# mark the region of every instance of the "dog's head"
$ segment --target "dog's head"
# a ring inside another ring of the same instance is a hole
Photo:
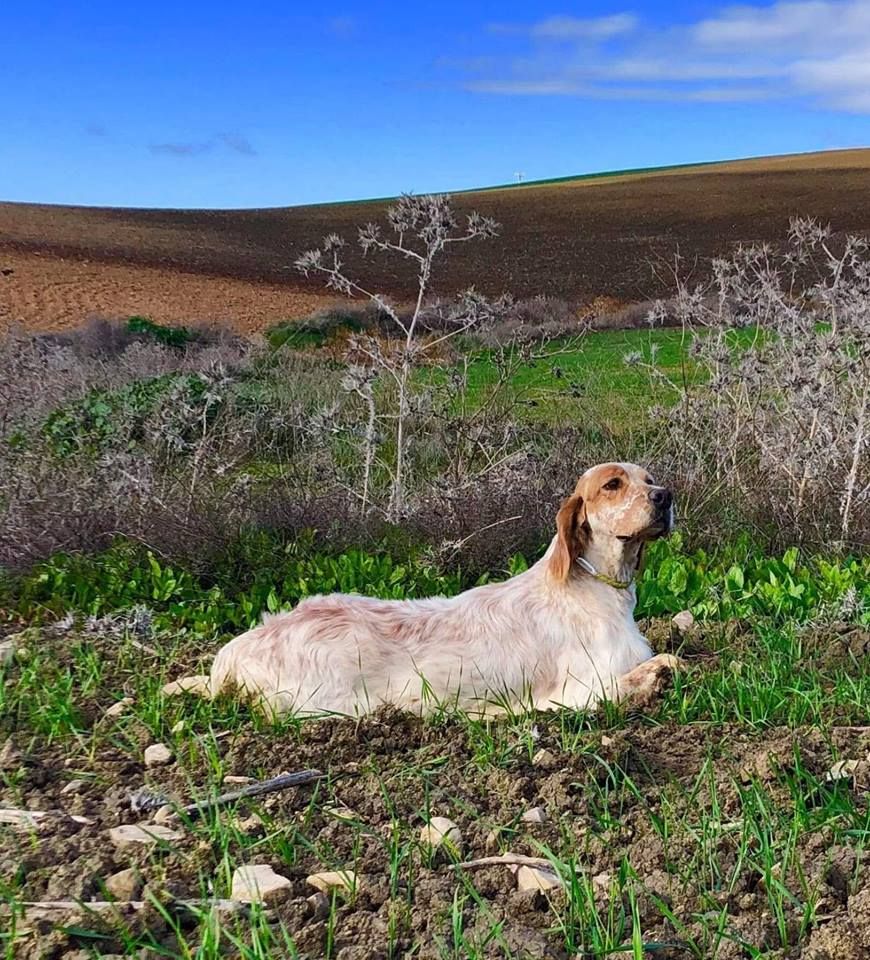
[[[557,580],[567,579],[573,563],[582,555],[591,540],[599,541],[609,538],[626,545],[641,543],[667,535],[674,527],[674,500],[670,490],[657,484],[646,469],[631,463],[606,463],[590,468],[580,477],[573,493],[564,501],[557,515],[557,542],[550,561],[550,571]]]

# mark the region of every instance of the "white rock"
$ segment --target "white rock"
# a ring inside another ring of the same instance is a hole
[[[326,894],[337,892],[345,894],[352,894],[356,888],[357,882],[356,874],[352,871],[328,871],[309,875],[305,880],[309,885]]]
[[[253,778],[247,776],[225,775],[222,782],[226,785],[246,785],[255,782]]]
[[[848,760],[841,760],[835,763],[826,774],[826,781],[833,782],[852,779],[859,765],[859,761],[847,759]]]
[[[109,832],[109,838],[119,847],[144,844],[156,844],[160,842],[170,842],[180,840],[182,835],[160,824],[127,824],[112,828]]]
[[[15,640],[12,638],[8,638],[0,641],[0,665],[5,665],[11,662],[15,657],[17,646]]]
[[[106,878],[103,883],[106,890],[111,896],[120,901],[128,901],[135,900],[141,891],[142,879],[138,872],[132,868],[120,871]]]
[[[210,677],[207,675],[190,675],[170,682],[164,685],[161,692],[165,696],[176,696],[188,693],[193,695],[207,697],[210,691]]]
[[[531,823],[542,823],[546,822],[548,818],[545,810],[541,807],[533,807],[523,813],[521,818],[522,822]]]
[[[546,891],[564,886],[562,880],[554,870],[529,866],[520,866],[516,872],[517,886],[519,890],[535,890]]]
[[[457,824],[448,818],[437,816],[431,819],[429,823],[420,830],[420,841],[434,849],[444,846],[448,850],[457,851],[461,848],[463,840],[460,829]]]
[[[549,750],[545,748],[542,748],[536,752],[532,759],[533,766],[549,766],[553,764],[556,759],[554,754]]]
[[[155,811],[152,817],[153,823],[165,826],[169,825],[177,821],[177,815],[175,810],[171,804],[164,804]]]
[[[48,818],[54,817],[68,820],[81,825],[93,824],[93,820],[82,816],[69,815],[62,811],[38,811],[9,808],[0,808],[0,823],[11,825],[20,829],[33,829]]]
[[[614,740],[612,737],[606,735],[602,735],[601,739],[601,743],[602,747],[608,747],[613,744]]]
[[[253,864],[238,868],[233,874],[231,888],[231,895],[232,899],[247,903],[262,903],[273,897],[277,892],[292,886],[292,882],[288,878],[276,873],[268,864]]]
[[[63,795],[72,795],[81,793],[85,786],[85,781],[80,779],[75,779],[70,781],[61,789],[60,794]]]
[[[134,701],[133,697],[124,697],[108,708],[105,712],[105,716],[113,718],[116,718],[122,715],[133,705]]]
[[[16,827],[25,828],[35,828],[40,821],[44,820],[47,815],[46,812],[4,808],[0,810],[0,823],[9,824]]]
[[[690,610],[683,610],[674,615],[671,621],[674,626],[681,633],[687,633],[692,629],[695,623],[695,619]]]
[[[157,743],[147,747],[144,752],[144,762],[146,767],[160,766],[169,764],[173,759],[173,755],[170,749],[164,743]]]

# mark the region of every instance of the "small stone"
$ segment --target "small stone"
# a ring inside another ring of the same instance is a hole
[[[275,899],[278,892],[292,886],[292,882],[287,878],[278,874],[268,864],[253,864],[238,868],[233,874],[231,888],[231,895],[232,899],[247,903],[263,903],[270,899]]]
[[[347,894],[351,894],[355,891],[357,883],[356,874],[352,871],[328,871],[309,875],[305,880],[308,884],[325,894],[336,892]]]
[[[162,825],[156,824],[127,824],[112,828],[109,832],[109,837],[119,848],[134,845],[152,845],[162,842],[170,842],[182,839],[182,835]]]
[[[157,743],[147,747],[144,752],[144,762],[146,767],[152,767],[166,765],[172,762],[173,755],[170,749],[164,743]]]
[[[521,821],[527,823],[538,823],[538,824],[546,822],[548,818],[544,808],[537,806],[529,809],[522,814]]]
[[[155,811],[152,818],[154,823],[165,826],[177,822],[177,815],[174,807],[170,804],[164,804]]]
[[[105,712],[105,716],[112,718],[116,718],[122,716],[133,704],[135,700],[131,697],[124,697],[108,708]]]
[[[198,696],[208,697],[210,690],[210,677],[207,675],[193,675],[180,678],[164,685],[161,691],[164,696],[168,697],[181,695],[187,693]]]
[[[240,833],[249,836],[262,832],[265,826],[263,819],[257,813],[253,813],[244,818],[240,818],[236,820],[236,827]]]
[[[433,850],[442,847],[454,853],[458,852],[462,845],[463,840],[461,832],[457,824],[448,818],[436,816],[431,819],[429,823],[420,830],[420,838],[421,842],[430,846]]]
[[[558,874],[552,869],[522,865],[516,871],[517,886],[519,890],[531,890],[546,891],[562,887],[563,883]]]
[[[25,829],[33,829],[47,816],[46,812],[6,808],[0,808],[0,823],[6,824]]]
[[[17,647],[15,639],[11,637],[0,641],[0,666],[4,666],[10,663],[15,658]]]
[[[330,901],[324,892],[317,892],[306,898],[311,918],[316,921],[324,919],[328,916],[330,908]]]
[[[50,826],[54,823],[66,821],[82,825],[89,825],[93,823],[92,819],[82,816],[68,814],[63,811],[46,811],[26,810],[10,808],[0,808],[0,823],[8,824],[22,830],[33,830],[42,825]]]
[[[134,868],[128,868],[120,871],[106,878],[103,883],[106,890],[114,899],[121,901],[128,901],[137,899],[142,887],[142,878]]]
[[[614,742],[614,738],[606,735],[602,735],[601,740],[601,746],[605,748],[611,746]]]
[[[548,767],[554,765],[556,758],[554,754],[549,750],[545,748],[542,748],[536,752],[532,759],[533,766]]]
[[[834,782],[852,779],[859,765],[859,761],[847,759],[836,762],[826,774],[826,782]]]
[[[323,809],[325,814],[339,820],[347,822],[359,821],[359,816],[355,811],[347,807],[332,805],[325,805]]]
[[[609,896],[613,881],[612,873],[606,871],[598,874],[592,877],[592,882],[593,892],[598,895]]]
[[[85,781],[80,779],[75,779],[68,782],[60,791],[61,795],[73,795],[81,793],[85,786]]]
[[[253,778],[245,776],[227,775],[223,779],[223,783],[226,785],[246,785],[255,782]]]
[[[691,631],[695,624],[695,619],[690,610],[683,610],[674,615],[671,621],[673,625],[680,634],[685,634]]]

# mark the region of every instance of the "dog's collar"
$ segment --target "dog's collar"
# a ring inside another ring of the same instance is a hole
[[[582,557],[577,557],[576,562],[583,569],[595,579],[616,589],[625,590],[632,586],[633,580],[624,581],[613,578],[605,574],[598,572],[594,566],[589,561]]]

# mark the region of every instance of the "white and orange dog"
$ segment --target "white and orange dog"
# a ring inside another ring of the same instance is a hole
[[[582,475],[556,516],[556,534],[543,558],[528,570],[504,582],[477,587],[455,597],[393,602],[343,594],[307,598],[291,611],[264,618],[263,623],[222,647],[213,664],[208,688],[212,696],[229,687],[249,695],[272,713],[361,715],[386,703],[417,712],[430,712],[445,703],[472,712],[593,707],[601,699],[645,698],[680,661],[668,655],[655,656],[632,618],[636,599],[633,581],[645,542],[668,534],[673,526],[673,496],[642,468],[625,462],[596,465]]]

